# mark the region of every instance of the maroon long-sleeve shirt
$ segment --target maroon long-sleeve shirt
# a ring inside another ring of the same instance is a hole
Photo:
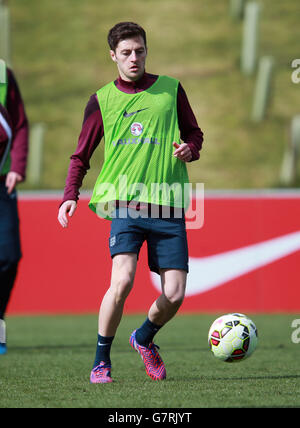
[[[7,92],[7,99],[6,106],[13,135],[13,139],[10,152],[11,160],[11,166],[10,171],[14,171],[21,175],[24,180],[26,173],[26,169],[28,149],[29,126],[22,97],[16,80],[12,71],[8,67],[7,72],[8,85]],[[3,144],[7,138],[7,136],[3,128],[0,125],[0,141],[2,141],[1,147],[0,160],[5,149],[5,144]],[[1,177],[2,181],[5,177]]]
[[[96,94],[93,94],[90,98],[86,107],[81,131],[75,153],[71,157],[63,198],[63,202],[69,200],[73,200],[77,201],[79,197],[79,190],[82,184],[83,179],[87,171],[90,167],[90,158],[104,135],[103,119]],[[192,153],[192,161],[199,159],[203,141],[203,134],[198,124],[190,105],[186,94],[181,84],[179,84],[177,100],[177,104],[178,120],[181,140],[188,144]],[[128,82],[121,79],[121,76],[114,82],[118,89],[126,93],[131,94],[137,93],[148,89],[156,80],[158,76],[153,74],[145,73],[142,78],[135,82]]]

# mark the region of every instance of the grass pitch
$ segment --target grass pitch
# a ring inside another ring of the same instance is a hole
[[[22,317],[9,316],[7,320],[8,338],[8,354],[0,357],[0,408],[182,408],[227,407],[300,407],[299,345],[292,342],[292,334],[297,335],[291,324],[296,315],[250,315],[258,327],[259,337],[259,347],[248,360],[233,364],[222,363],[216,360],[208,349],[207,334],[211,322],[220,314],[208,315],[179,315],[157,334],[156,341],[161,347],[160,351],[167,368],[167,380],[162,382],[154,382],[146,376],[141,358],[129,346],[128,339],[131,332],[144,320],[144,316],[124,316],[115,339],[112,350],[113,376],[115,383],[104,385],[89,385],[89,376],[95,353],[97,320],[97,315]]]

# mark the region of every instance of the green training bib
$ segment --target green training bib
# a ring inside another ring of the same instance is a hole
[[[89,207],[100,216],[109,219],[116,200],[142,202],[146,203],[187,209],[189,202],[189,192],[185,191],[189,182],[186,164],[173,156],[174,149],[173,142],[180,143],[180,136],[177,113],[177,94],[179,81],[166,76],[160,76],[150,88],[142,92],[134,94],[127,94],[119,90],[112,82],[97,91],[97,95],[103,119],[105,144],[104,163],[95,185]]]

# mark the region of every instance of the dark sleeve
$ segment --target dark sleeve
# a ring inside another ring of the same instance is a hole
[[[11,156],[11,166],[10,170],[19,173],[24,179],[26,174],[27,157],[28,153],[29,126],[21,94],[16,80],[12,71],[8,68],[8,86],[6,107],[11,119],[13,135],[13,140],[10,154]]]
[[[82,185],[83,179],[90,167],[90,160],[94,151],[99,144],[104,132],[102,116],[96,95],[96,94],[91,96],[85,109],[82,127],[79,137],[76,151],[72,154],[67,176],[66,183],[64,191],[63,202],[69,200],[73,200],[77,201],[79,197],[79,190]]]
[[[177,106],[178,120],[180,132],[181,139],[187,144],[188,144],[192,152],[192,161],[199,159],[200,155],[200,151],[202,147],[203,141],[203,132],[199,127],[196,119],[189,102],[186,94],[181,84],[179,83],[177,99]]]

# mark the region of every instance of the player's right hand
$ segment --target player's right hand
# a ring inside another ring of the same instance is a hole
[[[67,200],[69,201],[66,201],[60,206],[58,216],[58,220],[62,227],[65,228],[68,226],[68,222],[69,222],[67,215],[68,213],[69,217],[72,217],[73,216],[77,207],[77,205],[76,201],[72,200]]]

